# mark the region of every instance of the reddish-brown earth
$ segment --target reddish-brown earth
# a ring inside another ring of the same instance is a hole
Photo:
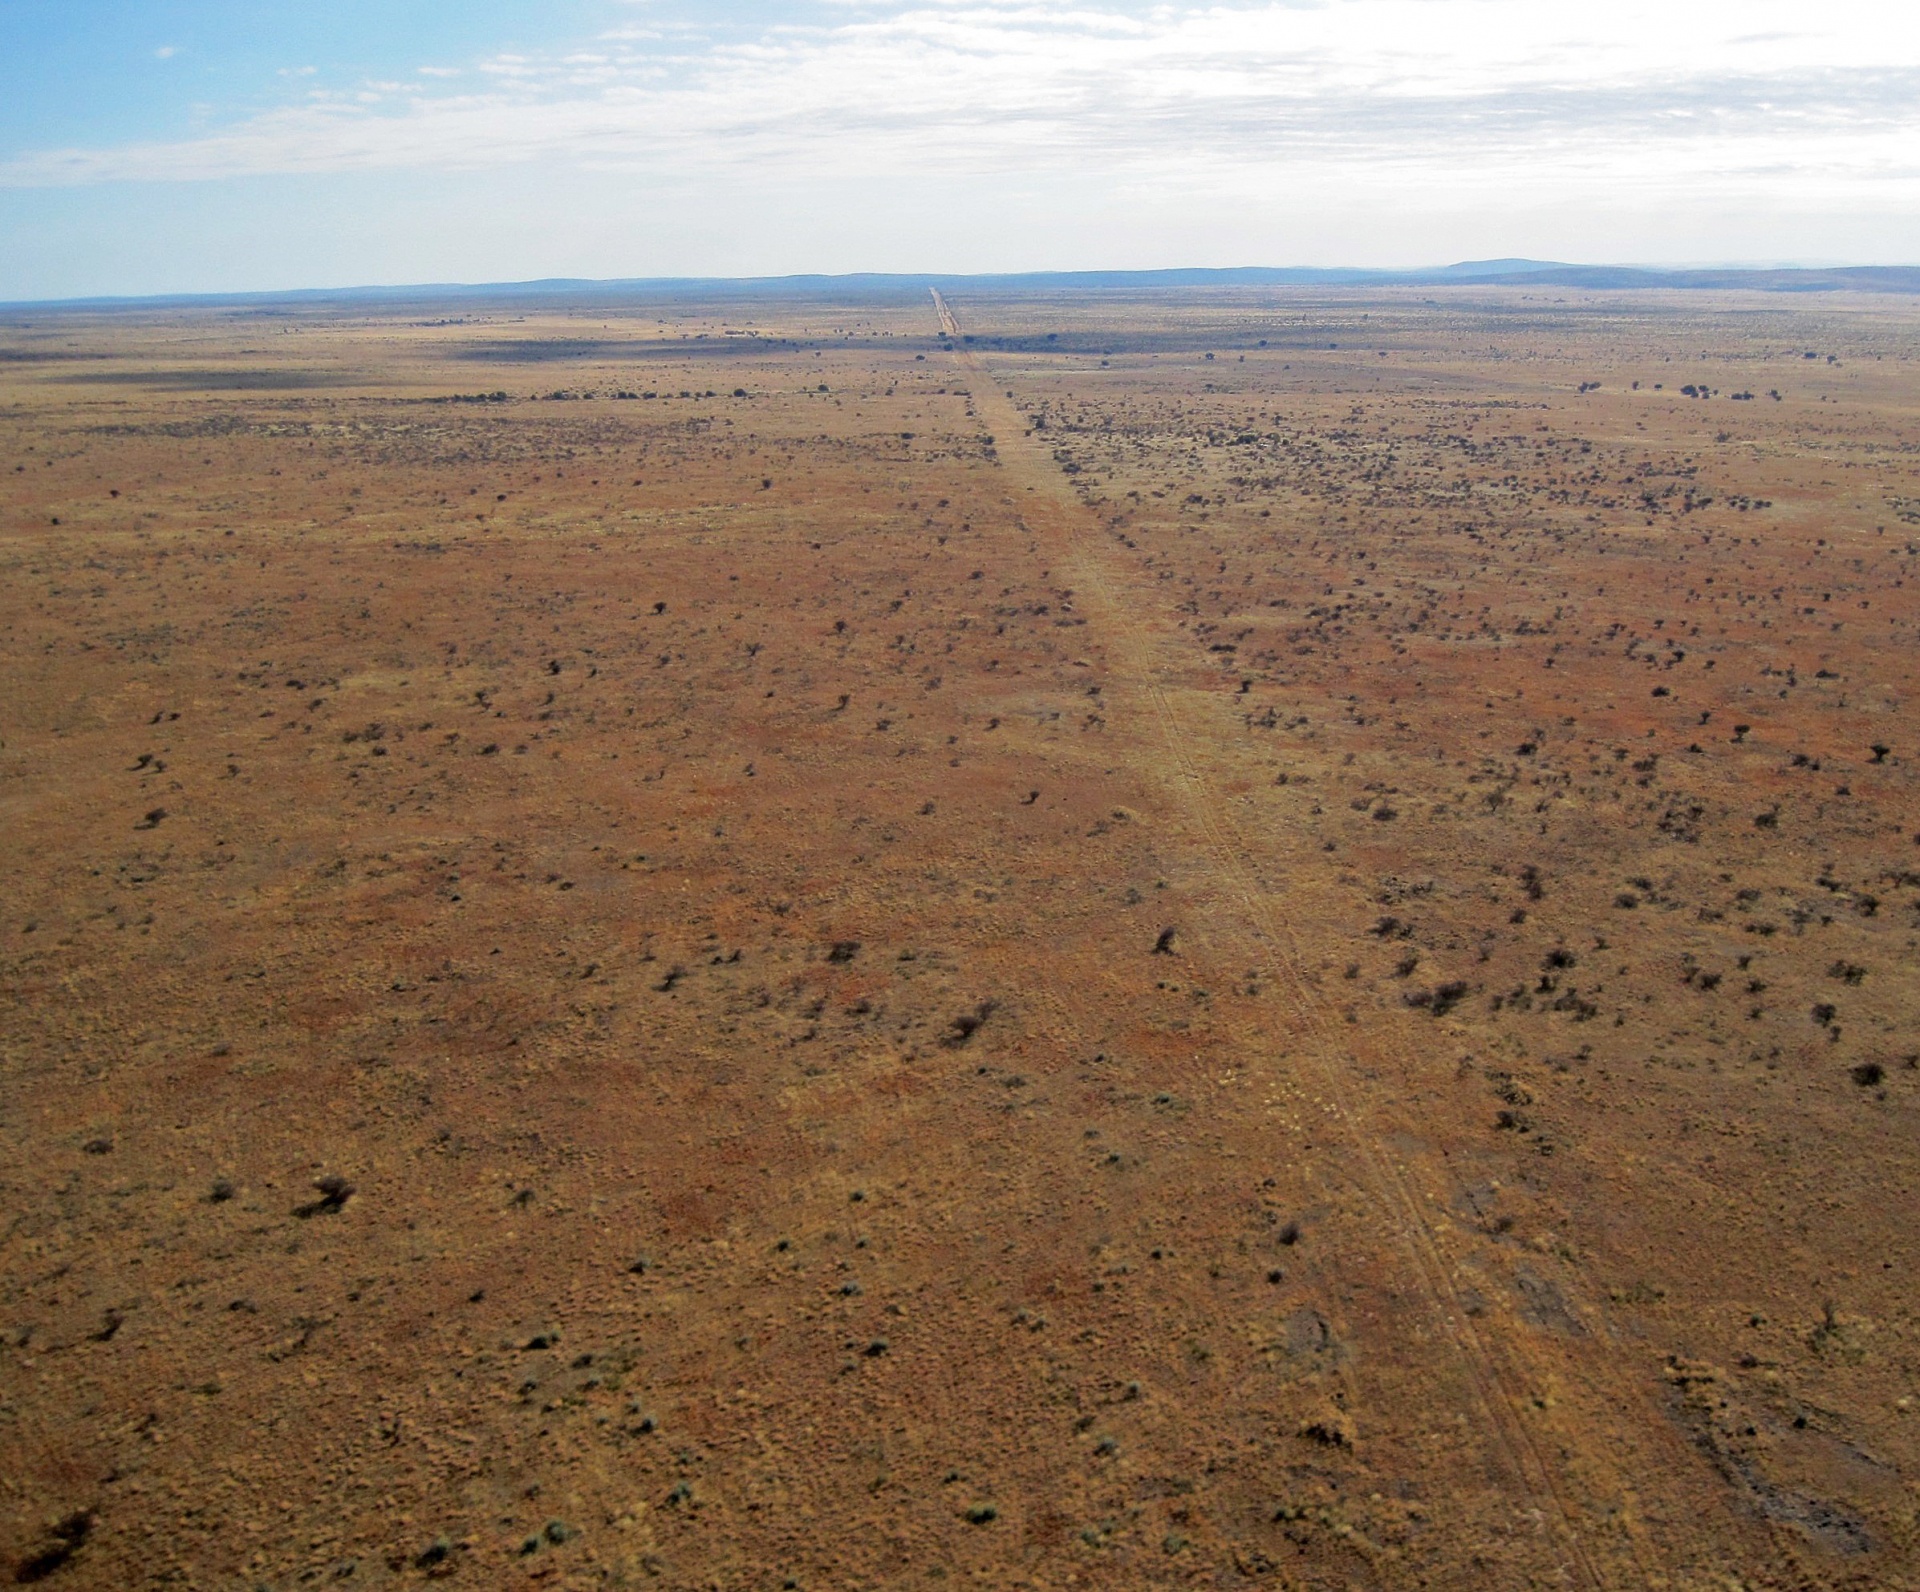
[[[1920,617],[1920,310],[1895,299],[1449,293],[976,299],[900,300],[19,314],[0,327],[0,1570],[54,1587],[547,1586],[642,1587],[1886,1588],[1920,1586],[1917,634]]]

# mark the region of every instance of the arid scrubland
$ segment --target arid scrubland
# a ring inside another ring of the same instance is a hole
[[[56,1586],[1054,1587],[1920,1587],[1919,1183],[1920,311],[1906,298],[1453,291],[1007,296],[902,297],[10,312],[0,324],[0,1569]]]

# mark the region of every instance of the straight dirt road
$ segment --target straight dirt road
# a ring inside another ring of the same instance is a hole
[[[1411,1381],[1449,1391],[1452,1406],[1422,1410],[1423,1420],[1469,1433],[1470,1469],[1490,1482],[1491,1508],[1513,1507],[1540,1526],[1526,1574],[1540,1583],[1623,1588],[1655,1584],[1683,1565],[1703,1573],[1739,1542],[1704,1458],[1682,1443],[1615,1362],[1619,1349],[1572,1289],[1557,1289],[1558,1332],[1527,1324],[1517,1312],[1468,1311],[1464,1296],[1474,1289],[1457,1253],[1460,1225],[1431,1213],[1459,1211],[1468,1200],[1437,1135],[1404,1109],[1404,1080],[1416,1075],[1421,1040],[1409,1023],[1374,1021],[1362,1042],[1307,965],[1291,923],[1333,915],[1314,888],[1329,872],[1302,837],[1269,827],[1250,837],[1236,816],[1233,765],[1222,758],[1217,694],[1185,691],[1179,644],[1151,590],[1135,587],[1110,525],[1071,495],[1052,455],[1010,403],[987,363],[969,352],[954,308],[936,290],[934,307],[985,427],[1006,467],[1013,512],[1079,594],[1091,645],[1104,656],[1104,700],[1112,735],[1136,751],[1136,770],[1162,786],[1217,902],[1202,931],[1211,957],[1270,977],[1289,1013],[1283,1040],[1250,1057],[1221,1110],[1265,1122],[1271,1137],[1257,1153],[1272,1165],[1295,1165],[1312,1138],[1340,1162],[1358,1200],[1342,1213],[1340,1241],[1316,1269],[1328,1300],[1368,1290],[1396,1296],[1396,1315],[1339,1321],[1359,1347],[1341,1399],[1356,1423],[1375,1431]],[[1691,1497],[1683,1543],[1661,1541],[1639,1501],[1643,1493],[1663,1501]],[[1402,1344],[1428,1343],[1432,1378],[1409,1375]],[[1374,1385],[1363,1367],[1387,1367],[1393,1381]]]

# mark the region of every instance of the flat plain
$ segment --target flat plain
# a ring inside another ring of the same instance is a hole
[[[1920,305],[1895,297],[1452,290],[526,300],[8,311],[0,341],[0,1570],[52,1586],[1083,1587],[1920,1588],[1919,986]]]

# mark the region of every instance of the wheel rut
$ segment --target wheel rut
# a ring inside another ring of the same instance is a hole
[[[1334,1026],[1336,1019],[1303,962],[1298,943],[1261,880],[1252,855],[1196,752],[1199,738],[1169,691],[1161,639],[1148,631],[1109,570],[1092,511],[1063,492],[1049,457],[1023,440],[1024,423],[980,359],[966,347],[958,316],[937,290],[933,302],[980,421],[1019,488],[1026,529],[1048,544],[1081,593],[1110,652],[1112,683],[1142,693],[1173,777],[1177,806],[1210,859],[1215,883],[1225,891],[1295,1009],[1305,1069],[1282,1082],[1320,1122],[1333,1125],[1425,1304],[1425,1313],[1450,1347],[1473,1408],[1465,1413],[1485,1431],[1507,1489],[1535,1513],[1551,1537],[1554,1569],[1564,1584],[1596,1589],[1649,1585],[1671,1566],[1647,1534],[1624,1466],[1652,1462],[1670,1477],[1692,1470],[1678,1440],[1639,1387],[1586,1354],[1577,1368],[1560,1358],[1547,1365],[1474,1322],[1446,1241],[1426,1213],[1458,1192],[1447,1169],[1386,1147],[1386,1111]],[[1541,1383],[1570,1377],[1583,1381],[1582,1430],[1537,1433],[1527,1412]],[[1580,1507],[1568,1469],[1570,1439],[1590,1495],[1598,1482],[1617,1499],[1621,1523],[1597,1543],[1595,1510]],[[1605,1330],[1574,1305],[1586,1342],[1597,1345]],[[1728,1516],[1728,1533],[1742,1535]]]

